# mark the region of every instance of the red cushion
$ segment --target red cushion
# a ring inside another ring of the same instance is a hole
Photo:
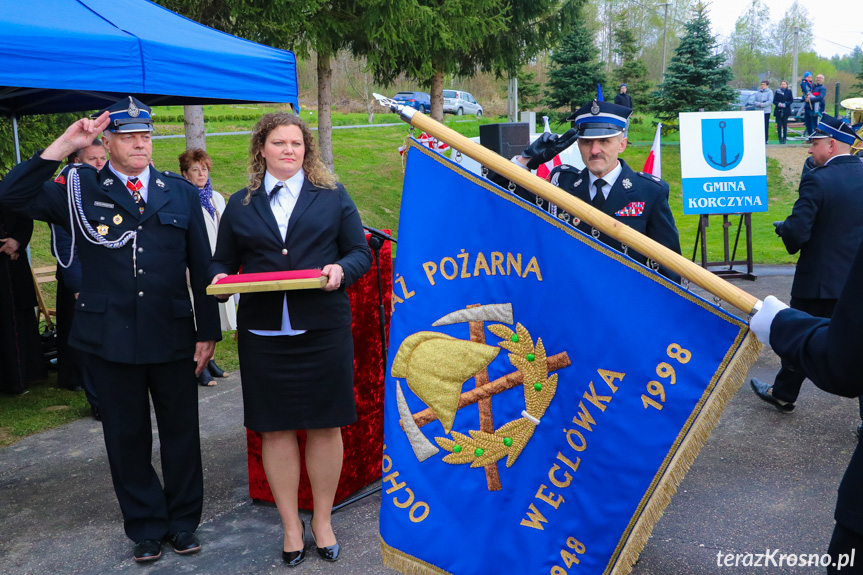
[[[310,269],[308,270],[296,270],[288,271],[266,272],[229,275],[217,281],[216,284],[233,283],[241,283],[280,280],[295,279],[317,278],[321,276],[321,269]]]

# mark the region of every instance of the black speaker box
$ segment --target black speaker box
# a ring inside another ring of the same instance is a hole
[[[508,159],[520,154],[530,143],[529,123],[499,123],[497,124],[485,124],[480,126],[480,143],[485,147]]]

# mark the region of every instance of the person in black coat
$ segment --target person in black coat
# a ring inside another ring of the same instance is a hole
[[[550,182],[624,224],[629,226],[679,254],[681,251],[679,237],[669,203],[669,187],[663,180],[650,174],[635,172],[619,156],[627,147],[625,132],[628,118],[633,110],[618,105],[595,100],[576,111],[569,120],[575,120],[576,127],[559,137],[554,134],[544,134],[529,146],[516,161],[532,170],[567,148],[576,140],[586,169],[580,171],[569,165],[557,166],[549,175]],[[631,249],[625,248],[615,238],[599,233],[598,240],[628,255],[640,263],[648,265],[647,258]],[[592,227],[555,206],[545,207],[561,220],[571,223],[586,233],[592,233]],[[673,281],[680,282],[680,276],[663,267],[659,267],[658,271]],[[516,190],[520,195],[529,199],[537,196],[523,190]],[[537,198],[537,204],[546,205]],[[602,192],[597,194],[597,184]]]
[[[216,340],[222,339],[216,300],[206,294],[210,250],[196,189],[181,176],[150,167],[152,122],[148,106],[128,96],[93,118],[80,119],[40,154],[12,169],[0,185],[0,207],[24,212],[35,218],[59,225],[75,235],[82,268],[82,278],[69,343],[86,354],[100,406],[108,458],[127,536],[135,542],[135,561],[152,561],[161,557],[161,544],[165,538],[179,554],[194,553],[202,548],[194,532],[200,522],[203,500],[203,480],[198,423],[196,371],[200,372],[212,356]],[[68,166],[56,179],[50,180],[62,159],[90,143],[101,130],[111,160],[101,171],[87,165]],[[162,485],[152,463],[151,397],[161,440]],[[187,285],[187,269],[195,299],[193,305]]]
[[[785,144],[787,140],[787,125],[793,100],[793,95],[791,91],[788,87],[788,83],[783,80],[780,85],[774,93],[773,103],[774,105],[774,114],[776,122],[778,139],[780,144]]]
[[[627,84],[621,84],[619,91],[619,93],[615,96],[614,103],[615,104],[627,107],[633,110],[633,104],[631,96],[627,92]]]
[[[80,354],[71,348],[68,341],[73,322],[76,298],[81,289],[81,264],[77,253],[79,248],[73,244],[72,236],[60,226],[51,225],[51,250],[58,263],[55,276],[57,280],[56,299],[57,353],[57,386],[74,391],[85,391],[94,419],[101,419],[93,384],[86,363],[86,354]],[[107,162],[107,155],[101,140],[97,138],[91,145],[70,155],[68,164],[86,163],[101,171]]]
[[[306,429],[305,461],[315,504],[310,527],[319,556],[328,561],[338,560],[340,550],[329,518],[341,471],[343,454],[341,428],[356,421],[353,386],[353,350],[350,302],[345,289],[370,269],[372,258],[357,209],[345,189],[319,159],[311,131],[297,116],[285,112],[264,115],[254,128],[250,149],[250,186],[232,195],[221,218],[211,272],[214,284],[229,274],[267,272],[316,269],[327,279],[323,288],[275,292],[242,293],[238,310],[238,349],[241,368],[245,426],[262,434],[262,461],[283,525],[282,560],[292,567],[305,560],[305,523],[298,516],[298,488],[301,469],[296,430]]]
[[[801,371],[820,389],[844,397],[858,397],[863,395],[863,379],[860,375],[859,358],[863,345],[863,243],[856,254],[832,317],[826,320],[789,307],[769,295],[751,321],[750,327],[759,340],[770,345],[783,361],[793,364]],[[832,562],[826,573],[863,574],[863,491],[860,487],[863,482],[863,444],[859,440],[839,486],[834,518],[836,522],[828,549]],[[856,563],[853,567],[848,564],[848,558],[853,551]],[[845,565],[840,571],[836,565]]]
[[[26,216],[13,213],[7,210],[0,210],[0,392],[16,395],[26,392],[28,382],[46,378],[45,360],[34,309],[37,303],[33,278],[26,251],[33,231],[33,220]]]
[[[781,238],[790,254],[800,252],[791,292],[791,307],[819,317],[831,317],[858,247],[863,239],[863,196],[860,192],[860,183],[863,179],[863,165],[858,158],[850,155],[851,146],[857,137],[848,125],[825,113],[810,139],[810,152],[816,167],[801,179],[799,196],[789,216],[782,222],[776,222],[776,232]],[[763,400],[786,412],[792,411],[805,376],[794,364],[784,361],[772,387],[754,378],[750,382],[754,392]],[[863,417],[863,400],[861,400],[861,417]]]

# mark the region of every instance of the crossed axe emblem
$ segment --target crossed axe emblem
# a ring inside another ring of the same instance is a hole
[[[512,304],[475,304],[448,314],[433,323],[433,327],[463,323],[469,323],[470,340],[461,340],[438,332],[426,331],[413,334],[402,342],[394,359],[391,371],[393,377],[404,378],[409,387],[428,407],[414,415],[408,406],[400,383],[396,382],[397,402],[401,425],[417,458],[421,463],[441,450],[425,437],[420,428],[438,419],[448,434],[451,430],[457,410],[478,402],[480,430],[489,433],[495,433],[492,410],[491,398],[499,393],[520,386],[524,383],[522,373],[515,371],[489,382],[488,366],[500,351],[500,347],[487,345],[485,338],[485,322],[491,321],[510,325],[514,324]],[[549,374],[572,364],[566,351],[548,357],[546,361]],[[489,490],[501,490],[501,484],[497,462],[484,466]],[[471,377],[475,382],[475,388],[462,393],[463,385]]]

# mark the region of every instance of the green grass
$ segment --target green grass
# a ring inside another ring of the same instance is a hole
[[[16,396],[0,395],[0,447],[10,444],[26,436],[90,415],[90,407],[83,392],[71,392],[56,387],[56,373],[52,372],[47,380],[29,385],[27,394]]]
[[[355,201],[365,224],[380,229],[391,229],[398,238],[398,219],[403,178],[402,160],[397,150],[408,134],[407,124],[398,126],[333,131],[335,170]],[[83,394],[54,389],[54,375],[47,382],[35,385],[27,395],[13,397],[0,397],[0,446],[29,434],[67,422],[90,413]],[[754,259],[758,264],[786,264],[796,262],[796,256],[789,256],[773,230],[772,221],[784,219],[789,213],[797,194],[797,183],[782,180],[777,162],[768,159],[769,212],[752,214]],[[208,137],[207,148],[213,159],[212,181],[215,189],[227,197],[247,184],[248,135]],[[682,214],[679,140],[676,133],[663,138],[662,157],[663,176],[671,188],[670,202],[679,231],[684,256],[691,257],[698,225],[699,216]],[[633,142],[622,156],[635,171],[640,170],[649,152],[655,131],[650,116],[632,125],[630,136]],[[161,170],[178,171],[177,157],[185,148],[184,138],[154,141],[154,164]],[[47,224],[37,222],[31,246],[34,265],[49,265],[55,262],[50,254]],[[507,119],[445,116],[445,124],[467,137],[478,137],[480,124],[502,122]],[[232,333],[226,333],[216,349],[216,360],[226,371],[238,368],[236,345]],[[722,258],[721,218],[712,216],[708,234],[708,257],[712,262]],[[226,123],[207,123],[207,131],[235,131],[252,129],[253,121]],[[366,114],[333,114],[334,125],[367,124]],[[394,123],[398,121],[394,114],[375,112],[375,123]],[[205,107],[205,113],[227,113],[234,107],[215,107]],[[46,298],[52,307],[54,284],[44,284]],[[745,241],[741,241],[736,259],[745,259]],[[569,128],[567,124],[553,127],[559,134]],[[276,108],[260,106],[258,110],[261,114]],[[181,134],[182,125],[176,124],[170,128]],[[183,112],[179,109],[164,112],[176,115]],[[737,218],[732,218],[733,225],[736,232]]]

